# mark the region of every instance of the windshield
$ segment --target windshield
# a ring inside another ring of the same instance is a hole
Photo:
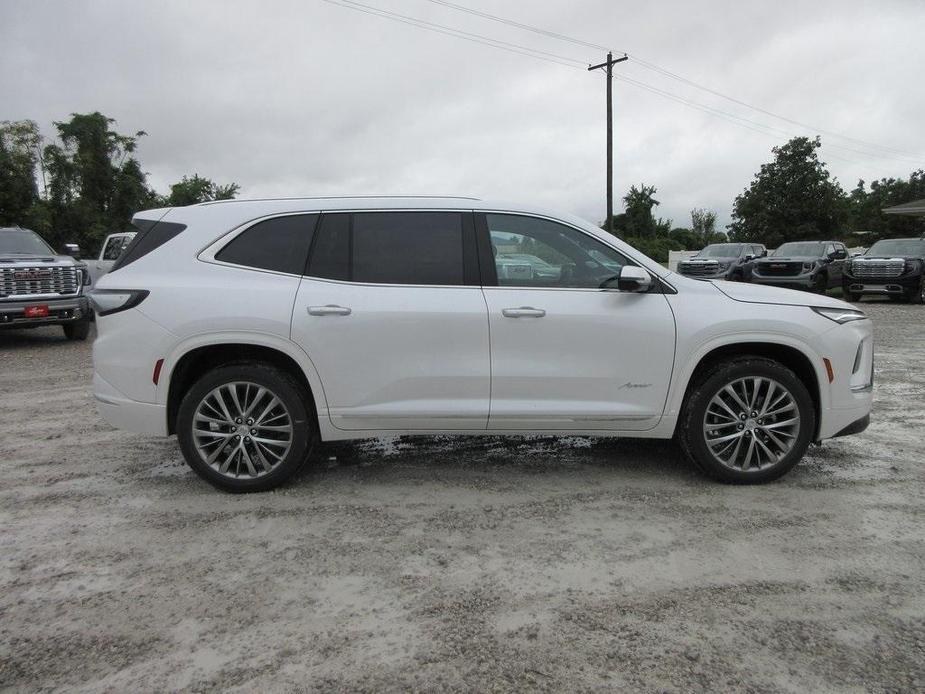
[[[811,257],[821,257],[823,253],[824,244],[817,242],[795,242],[793,243],[786,243],[782,245],[772,253],[772,257],[794,256]]]
[[[13,254],[42,255],[54,255],[54,251],[33,231],[20,229],[0,229],[0,253]]]
[[[701,258],[724,258],[739,257],[743,248],[742,244],[715,244],[706,247],[698,253],[696,257]]]
[[[878,241],[870,248],[865,255],[875,255],[916,256],[925,255],[925,241],[917,239],[894,239]]]

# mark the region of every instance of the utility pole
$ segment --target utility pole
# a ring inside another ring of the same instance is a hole
[[[612,69],[614,64],[628,60],[628,56],[624,54],[621,58],[614,59],[612,52],[608,52],[606,62],[588,67],[589,71],[606,68],[607,144],[607,231],[613,235],[613,137],[612,104]]]

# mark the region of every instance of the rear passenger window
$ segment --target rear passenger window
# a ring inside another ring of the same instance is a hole
[[[237,236],[214,256],[219,261],[255,268],[294,274],[302,274],[318,215],[291,215],[264,220],[255,224]]]
[[[356,213],[353,222],[353,280],[360,282],[402,284],[460,285],[464,283],[462,214],[455,212],[388,212],[384,213]]]
[[[338,280],[350,280],[350,213],[326,214],[322,215],[316,234],[316,238],[306,274],[315,277]]]

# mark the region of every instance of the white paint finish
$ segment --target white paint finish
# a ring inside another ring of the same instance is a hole
[[[519,429],[554,430],[643,430],[653,428],[662,413],[673,367],[675,328],[673,317],[664,295],[578,289],[525,289],[498,287],[483,289],[489,311],[492,354],[492,398],[489,428],[493,430]],[[543,317],[506,317],[504,310],[530,307],[546,312]]]
[[[449,198],[355,198],[228,202],[141,213],[138,217],[182,223],[189,228],[164,246],[99,281],[100,289],[149,289],[150,295],[138,308],[101,318],[94,356],[97,372],[106,383],[97,393],[121,404],[103,403],[113,424],[139,432],[164,432],[168,381],[174,367],[187,351],[210,344],[244,343],[266,346],[289,355],[304,372],[313,392],[324,440],[361,438],[384,433],[532,433],[576,433],[671,438],[688,383],[697,363],[714,348],[744,342],[767,342],[792,347],[808,357],[819,383],[820,437],[829,437],[870,410],[871,396],[850,391],[850,369],[859,341],[872,336],[869,320],[840,326],[808,309],[809,305],[846,307],[843,302],[820,296],[767,287],[690,280],[670,272],[588,222],[527,207]],[[667,295],[565,290],[475,288],[378,286],[313,280],[202,261],[199,256],[218,240],[249,221],[275,214],[352,209],[469,209],[542,215],[576,226],[626,255],[678,290]],[[503,318],[501,310],[528,306],[547,312],[544,317]],[[309,315],[308,307],[349,307],[350,315]],[[829,357],[835,366],[836,382],[828,385],[821,357]],[[150,379],[157,358],[165,358],[159,388]],[[652,383],[649,387],[613,391],[613,385]],[[671,315],[676,321],[677,343],[672,345]],[[489,392],[493,398],[491,429],[488,422]]]
[[[440,430],[484,429],[487,423],[490,389],[489,344],[487,313],[481,290],[476,287],[436,287],[358,284],[303,278],[293,309],[292,339],[311,355],[324,384],[331,421],[336,428],[347,430],[384,430],[407,429]],[[322,307],[349,309],[350,314],[311,315],[310,308],[317,314]]]

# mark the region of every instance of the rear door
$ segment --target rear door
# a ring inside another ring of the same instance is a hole
[[[478,279],[477,259],[471,211],[382,211],[322,214],[306,272],[300,284],[293,311],[292,339],[303,347],[320,374],[333,426],[345,430],[451,430],[484,429],[487,424],[490,388],[489,342],[487,312]]]
[[[844,268],[845,258],[847,258],[847,248],[841,243],[828,244],[826,248],[826,253],[833,252],[838,252],[839,256],[830,262],[829,267],[829,287],[841,287]]]
[[[492,397],[489,430],[645,430],[656,426],[662,414],[672,372],[675,343],[675,320],[663,293],[630,293],[601,288],[601,283],[619,273],[622,266],[631,262],[616,250],[580,230],[545,218],[511,214],[476,214],[483,249],[483,266],[490,270],[483,289],[488,307],[491,336]]]
[[[107,237],[97,259],[88,263],[88,269],[91,275],[91,280],[94,285],[100,277],[110,271],[115,261],[130,242],[135,235],[132,233],[117,233]]]

